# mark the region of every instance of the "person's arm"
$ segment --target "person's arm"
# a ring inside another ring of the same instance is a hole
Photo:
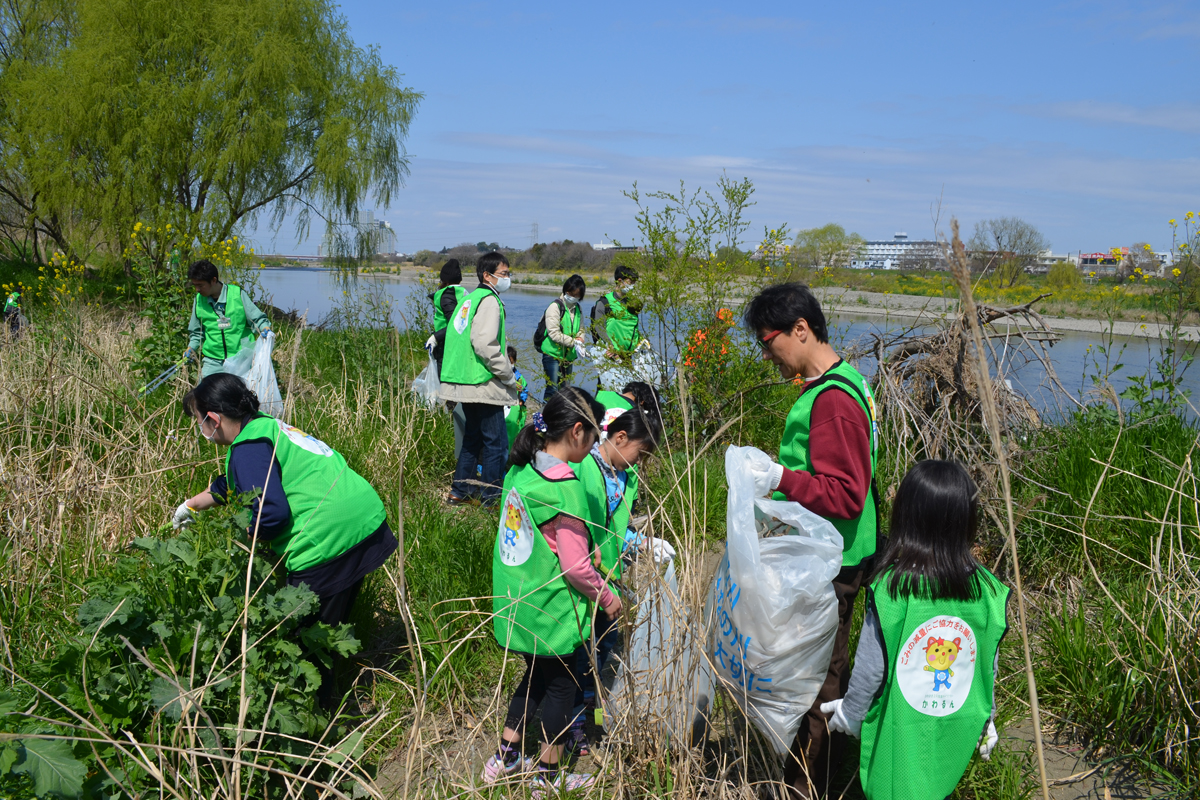
[[[458,294],[454,286],[449,286],[446,291],[441,295],[440,306],[443,316],[447,321],[451,321],[458,304]]]
[[[594,566],[586,524],[577,518],[560,513],[538,528],[559,559],[564,579],[588,599],[596,603],[608,613],[616,600],[604,579]]]
[[[188,350],[199,353],[203,336],[203,327],[195,311],[195,303],[194,301],[188,327],[189,337],[188,346]]]
[[[882,632],[873,608],[868,605],[859,639],[849,684],[841,706],[842,712],[849,721],[860,726],[875,698],[883,688],[886,668],[886,654]]]
[[[275,457],[273,445],[267,441],[252,441],[239,444],[233,448],[230,460],[228,482],[240,493],[262,490],[251,502],[251,520],[248,531],[262,540],[269,540],[284,532],[291,517],[290,506],[283,490],[279,463]]]
[[[810,467],[809,471],[794,471],[784,467],[778,488],[788,500],[799,502],[811,511],[827,518],[854,519],[863,512],[870,484],[871,468],[869,423],[861,407],[845,391],[830,389],[822,392],[813,404],[809,441]]]
[[[242,300],[245,316],[248,324],[256,330],[260,335],[272,330],[270,320],[263,311],[257,307],[247,293],[243,290],[242,295]]]
[[[562,310],[557,300],[550,305],[545,314],[547,336],[555,343],[566,348],[573,347],[576,343],[575,338],[565,334],[562,329]]]
[[[515,386],[515,378],[512,366],[499,343],[500,306],[497,299],[489,294],[481,299],[472,322],[470,336],[472,346],[475,352],[495,378],[507,386]]]

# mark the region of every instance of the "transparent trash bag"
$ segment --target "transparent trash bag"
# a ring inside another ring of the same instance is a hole
[[[439,402],[440,380],[439,382],[437,365],[431,355],[427,365],[412,382],[412,390],[424,403],[430,409],[436,408]]]
[[[663,386],[664,371],[648,341],[643,339],[633,353],[628,366],[608,358],[606,349],[602,344],[598,344],[589,350],[593,365],[599,374],[599,382],[602,388],[618,392],[630,382],[639,381],[648,383],[655,386]]]
[[[711,624],[708,654],[717,678],[780,756],[788,751],[804,714],[808,711],[826,677],[838,624],[837,601],[831,582],[841,569],[843,540],[831,523],[796,503],[755,497],[751,465],[768,466],[773,462],[764,452],[750,447],[729,447],[725,453],[728,491],[726,551],[711,585],[707,606]]]
[[[252,364],[246,379],[247,386],[258,396],[261,411],[275,417],[281,417],[284,407],[272,360],[274,341],[274,335],[265,335],[258,338],[254,346]]]
[[[703,654],[705,630],[702,620],[689,613],[682,602],[673,559],[660,578],[657,574],[639,594],[635,624],[629,638],[628,650],[618,656],[619,665],[616,678],[604,703],[604,724],[607,730],[619,733],[620,728],[658,735],[692,746],[704,739],[707,717],[715,691],[714,676]]]
[[[225,359],[215,372],[222,372],[234,375],[246,380],[252,367],[254,355],[254,345],[251,337],[246,337],[241,340],[241,347],[235,355]]]

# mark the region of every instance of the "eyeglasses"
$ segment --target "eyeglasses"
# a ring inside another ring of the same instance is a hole
[[[775,337],[779,336],[782,332],[781,330],[776,330],[757,340],[757,342],[764,354],[768,353],[770,350],[770,343]]]

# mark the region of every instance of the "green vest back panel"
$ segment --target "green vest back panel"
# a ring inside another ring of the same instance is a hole
[[[280,466],[283,491],[287,498],[292,514],[288,530],[270,542],[274,551],[284,556],[286,569],[290,572],[301,571],[324,563],[341,555],[368,537],[383,524],[387,516],[382,501],[367,481],[351,469],[341,455],[314,437],[273,417],[257,416],[245,426],[230,447],[226,462],[226,475],[233,449],[246,441],[270,441],[276,446],[275,457]],[[248,487],[234,487],[239,493]]]
[[[595,521],[584,487],[577,477],[555,480],[546,478],[530,464],[523,467],[511,467],[505,479],[493,563],[493,627],[496,640],[505,649],[537,656],[569,655],[591,635],[591,603],[564,579],[560,564],[539,530],[539,526],[561,513],[584,520],[591,529]]]
[[[487,296],[495,297],[500,310],[498,337],[501,352],[506,351],[506,317],[503,303],[492,289],[482,286],[465,297],[455,310],[454,317],[447,326],[443,361],[440,376],[441,382],[469,385],[482,385],[494,377],[475,352],[470,340],[472,326],[480,301]]]
[[[638,316],[630,311],[616,296],[614,292],[609,292],[603,296],[608,304],[609,314],[605,322],[606,330],[614,348],[620,352],[632,352],[640,340],[639,331],[639,321]]]
[[[580,330],[582,322],[582,311],[577,303],[574,307],[567,307],[561,318],[561,329],[564,334],[575,338]],[[573,361],[578,357],[575,347],[565,348],[552,340],[548,333],[540,346],[541,352],[555,358]]]
[[[879,619],[886,651],[886,679],[882,693],[873,701],[862,727],[860,775],[865,794],[872,800],[940,799],[949,796],[963,775],[991,714],[994,682],[994,658],[1007,627],[1006,608],[1009,590],[985,568],[978,567],[981,596],[975,601],[903,599],[892,598],[885,585],[890,572],[873,581],[869,597]]]
[[[620,580],[623,570],[622,554],[625,532],[629,525],[633,504],[637,497],[638,477],[635,470],[626,470],[627,480],[625,493],[616,510],[610,513],[608,509],[607,488],[602,466],[598,463],[594,453],[590,453],[579,465],[572,464],[587,493],[588,498],[595,508],[594,513],[606,521],[595,534],[601,557],[601,572],[611,581]]]
[[[240,287],[228,283],[225,288],[226,300],[224,317],[219,316],[209,298],[202,298],[197,294],[194,300],[194,310],[203,327],[202,355],[223,361],[240,351],[243,338],[250,336]]]
[[[787,417],[779,454],[780,464],[794,471],[810,471],[811,465],[808,444],[813,404],[820,393],[835,388],[846,391],[866,413],[870,431],[871,482],[862,512],[855,520],[829,519],[842,536],[844,541],[843,567],[857,566],[875,554],[878,525],[873,479],[876,469],[878,442],[874,399],[866,379],[846,361],[840,361],[798,397]],[[784,499],[781,494],[775,493],[776,499]]]
[[[434,333],[447,328],[448,322],[442,310],[442,302],[443,296],[446,291],[453,291],[455,298],[455,307],[459,306],[466,295],[466,290],[460,285],[451,285],[438,290],[434,294],[433,300],[434,308]]]

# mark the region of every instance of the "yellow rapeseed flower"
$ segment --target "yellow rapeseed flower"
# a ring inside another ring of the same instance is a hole
[[[1194,219],[1195,213],[1190,211],[1186,213],[1185,218],[1188,220]]]
[[[1178,277],[1181,275],[1181,271],[1177,268],[1172,269],[1172,273],[1174,277]]]

